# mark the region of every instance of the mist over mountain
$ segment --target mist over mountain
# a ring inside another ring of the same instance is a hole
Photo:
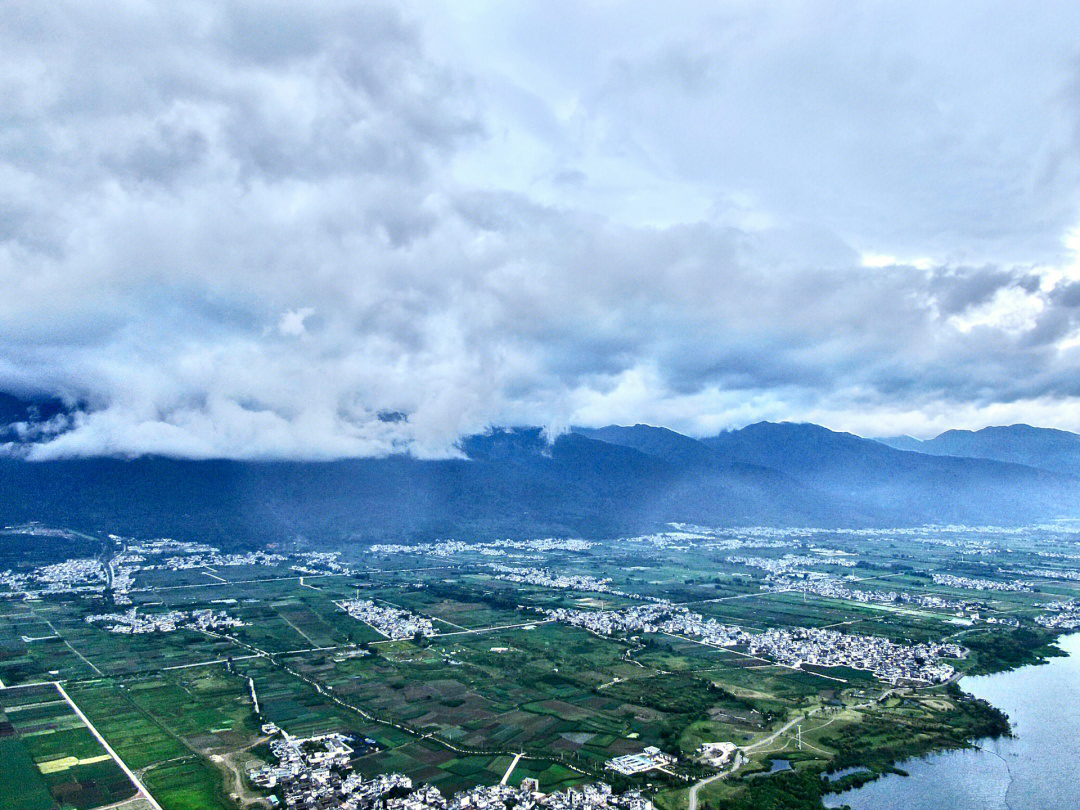
[[[654,531],[673,521],[722,526],[905,526],[935,523],[1020,524],[1080,516],[1080,482],[1063,463],[1057,472],[1011,461],[905,451],[871,440],[809,424],[760,423],[700,440],[650,425],[580,428],[551,440],[538,428],[497,429],[462,440],[459,459],[423,460],[406,455],[319,462],[287,461],[190,460],[149,456],[26,461],[17,452],[38,434],[11,424],[40,424],[44,415],[9,397],[4,415],[7,455],[0,460],[0,522],[7,525],[32,520],[89,531],[211,539],[222,544],[279,542],[302,537],[318,543],[406,538],[577,535],[597,537]]]
[[[44,436],[67,428],[70,410],[60,399],[49,397],[18,397],[0,391],[0,445],[10,442],[23,443],[37,440]]]

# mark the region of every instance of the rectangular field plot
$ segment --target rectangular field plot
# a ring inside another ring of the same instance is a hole
[[[193,755],[185,759],[168,761],[147,769],[144,776],[146,787],[165,810],[225,810],[236,807],[225,794],[222,774],[203,760]]]
[[[244,604],[230,611],[248,624],[233,631],[237,638],[266,652],[279,653],[295,650],[356,644],[383,638],[366,624],[351,617],[338,607],[329,597],[314,593],[309,596],[295,588],[291,595],[261,601],[256,604]]]
[[[103,680],[81,685],[68,685],[69,693],[127,765],[135,771],[157,762],[178,758],[191,753],[182,741],[164,728],[153,716],[139,708],[126,690]]]
[[[89,663],[81,658],[55,631],[53,622],[60,620],[57,611],[31,611],[21,606],[4,604],[5,611],[0,617],[0,682],[8,686],[59,679],[93,677],[97,674]]]
[[[134,796],[137,791],[133,784],[53,685],[0,690],[0,756],[5,785],[10,785],[12,805],[8,804],[8,787],[4,792],[4,807],[35,808],[71,807],[84,810],[111,805]]]
[[[183,705],[176,705],[176,692],[172,693],[173,709],[167,705],[170,697],[145,688],[132,694],[131,687],[103,681],[70,687],[72,697],[129,767],[140,772],[149,791],[166,810],[223,810],[232,806],[225,795],[223,774],[199,753],[195,753],[189,741],[179,735],[181,731],[192,731],[190,724],[176,729],[168,724],[169,717],[182,714]],[[159,698],[167,704],[158,712],[156,702]],[[190,737],[197,742],[201,735],[195,732]],[[246,745],[249,738],[245,736],[238,745]],[[207,719],[204,711],[195,714]]]

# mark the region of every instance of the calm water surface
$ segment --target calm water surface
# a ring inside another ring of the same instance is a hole
[[[963,679],[961,687],[1008,713],[1016,738],[980,741],[980,750],[953,751],[906,761],[900,765],[910,776],[889,775],[857,789],[826,797],[827,807],[838,807],[846,803],[856,810],[1077,810],[1080,806],[1080,634],[1075,634],[1059,640],[1069,658],[1054,658],[1046,665],[1025,667],[1012,672]]]

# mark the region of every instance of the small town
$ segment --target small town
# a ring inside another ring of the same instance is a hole
[[[544,610],[544,614],[550,619],[586,629],[599,635],[646,633],[661,633],[692,638],[708,644],[724,647],[745,645],[750,652],[784,666],[800,668],[805,664],[827,667],[845,666],[867,671],[890,683],[907,682],[938,683],[949,679],[955,672],[953,666],[937,660],[943,658],[961,659],[967,654],[957,643],[902,645],[880,637],[843,633],[815,628],[771,629],[761,633],[750,633],[738,627],[724,624],[670,603],[639,606],[616,611],[585,611],[561,608]]]
[[[522,568],[497,564],[490,567],[497,572],[495,579],[522,584],[529,584],[558,589],[567,589],[591,592],[614,593],[609,578],[600,579],[589,575],[559,574],[536,568]]]
[[[817,565],[832,565],[842,567],[855,567],[855,561],[841,557],[817,556],[787,554],[780,558],[751,557],[747,556],[730,556],[726,558],[727,562],[759,568],[775,575],[781,575],[803,567]]]
[[[1036,616],[1034,621],[1043,627],[1054,630],[1069,631],[1080,629],[1080,602],[1074,601],[1058,602],[1045,605],[1052,613]]]
[[[882,680],[895,684],[903,682],[942,683],[956,674],[952,666],[938,660],[942,658],[963,659],[967,652],[955,643],[939,643],[903,645],[879,637],[844,633],[820,628],[798,628],[793,630],[772,629],[750,636],[749,649],[752,654],[761,655],[782,665],[800,668],[805,664],[826,667],[843,666],[870,672]]]
[[[601,636],[609,636],[617,634],[662,633],[692,637],[707,644],[728,647],[747,642],[750,636],[740,628],[723,624],[667,602],[662,602],[609,611],[586,611],[562,608],[543,610],[544,615],[549,619],[573,626],[582,628]]]
[[[497,540],[489,542],[465,542],[453,540],[438,541],[431,543],[401,544],[372,544],[368,550],[368,554],[395,554],[428,555],[436,557],[447,558],[466,553],[477,553],[489,556],[504,556],[510,551],[522,551],[539,552],[562,551],[579,552],[586,551],[597,544],[593,541],[571,538],[566,539],[544,538],[525,540]]]
[[[789,591],[854,601],[866,604],[873,603],[893,604],[897,603],[912,604],[927,608],[969,614],[976,614],[985,607],[981,602],[951,599],[931,594],[910,594],[903,592],[857,589],[848,587],[844,580],[825,574],[808,572],[792,575],[797,577],[769,575],[761,590],[772,592],[782,592]]]
[[[100,561],[95,559],[71,559],[63,562],[41,566],[28,573],[22,573],[10,570],[0,573],[0,584],[7,585],[12,595],[20,595],[28,599],[32,599],[66,593],[83,593],[104,592],[107,582],[107,569]]]

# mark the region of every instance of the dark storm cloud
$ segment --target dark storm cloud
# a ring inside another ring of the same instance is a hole
[[[458,436],[494,425],[652,421],[699,433],[764,418],[802,418],[865,432],[896,433],[1019,419],[1078,428],[1077,273],[1076,57],[1069,6],[991,12],[734,4],[718,12],[686,7],[663,15],[636,5],[439,5],[197,3],[9,4],[0,31],[0,285],[0,389],[62,396],[82,408],[73,423],[40,435],[32,455],[162,452],[189,456],[302,457],[378,454],[407,448],[420,455],[451,454]]]

